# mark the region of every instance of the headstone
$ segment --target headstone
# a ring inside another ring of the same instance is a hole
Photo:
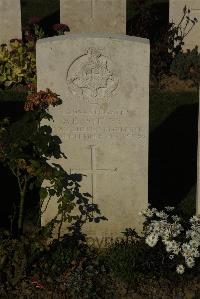
[[[20,0],[0,0],[0,44],[4,43],[9,44],[9,40],[16,38],[20,39],[22,38],[21,27],[21,11]]]
[[[82,33],[89,32],[108,33],[126,34],[126,0],[60,0],[60,22],[68,25],[71,33]]]
[[[175,22],[173,23],[178,24],[183,16],[183,10],[185,6],[189,9],[190,9],[190,18],[192,19],[197,18],[198,21],[193,28],[185,38],[184,41],[185,45],[184,43],[183,49],[193,49],[197,44],[200,49],[200,1],[198,0],[170,0],[169,3],[169,20]],[[182,28],[183,28],[186,23],[186,19],[183,23]]]
[[[139,231],[142,225],[142,219],[138,214],[142,209],[147,207],[148,195],[148,126],[149,104],[149,40],[121,35],[97,34],[88,34],[74,35],[55,37],[43,39],[37,42],[37,60],[38,90],[44,90],[48,88],[60,95],[63,104],[50,110],[54,118],[52,125],[53,133],[61,137],[63,143],[61,148],[68,158],[58,161],[68,172],[85,174],[80,191],[92,194],[94,202],[98,204],[102,214],[109,219],[97,224],[93,223],[86,226],[84,231],[92,238],[116,238],[125,228],[132,227]],[[53,200],[42,219],[42,223],[46,224],[55,214],[57,207]]]

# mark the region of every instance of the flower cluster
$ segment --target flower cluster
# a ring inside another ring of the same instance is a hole
[[[150,247],[154,247],[160,239],[165,246],[166,250],[169,254],[169,258],[172,259],[176,256],[184,259],[185,264],[188,268],[192,268],[195,264],[195,258],[200,257],[199,249],[200,243],[200,216],[193,216],[190,220],[190,229],[186,231],[180,223],[181,218],[176,215],[170,215],[170,212],[175,209],[172,207],[165,207],[165,211],[159,211],[155,208],[150,208],[150,206],[146,209],[141,211],[140,215],[144,216],[146,218],[144,230],[145,241]],[[177,273],[183,274],[185,270],[185,265],[179,264],[176,269]],[[178,240],[174,239],[174,238],[178,237]],[[165,213],[168,212],[169,214]]]
[[[62,24],[58,23],[60,24],[54,24],[52,28],[53,28],[53,30],[57,32],[58,35],[63,35],[64,33],[65,32],[70,31],[68,26],[66,24]]]
[[[32,284],[36,287],[34,288],[40,289],[44,289],[44,285],[39,282],[38,281],[38,280],[33,277],[31,280]]]
[[[32,93],[27,96],[27,99],[24,108],[25,111],[32,111],[38,108],[45,108],[43,109],[49,108],[47,107],[51,105],[54,106],[59,105],[61,102],[61,100],[56,93],[54,93],[49,89],[47,87],[46,91],[42,91]]]
[[[28,23],[29,24],[31,25],[38,24],[41,22],[41,18],[37,16],[33,16],[29,18]]]

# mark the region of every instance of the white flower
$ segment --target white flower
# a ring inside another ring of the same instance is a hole
[[[188,257],[185,261],[188,267],[191,268],[193,267],[195,263],[193,258],[192,257]]]
[[[163,241],[166,240],[168,240],[170,238],[171,232],[169,228],[165,228],[165,229],[162,233],[162,237]]]
[[[166,206],[165,209],[167,211],[172,211],[176,208],[170,206]]]
[[[178,248],[173,249],[173,253],[176,255],[178,255],[181,250],[180,247],[176,247]]]
[[[176,255],[180,255],[185,258],[185,263],[187,267],[192,268],[195,264],[195,258],[200,258],[200,215],[191,217],[190,220],[190,224],[191,226],[189,230],[185,231],[182,225],[180,224],[181,218],[176,215],[172,215],[170,219],[171,221],[168,220],[168,214],[165,211],[169,211],[175,210],[173,207],[166,207],[164,211],[159,211],[149,206],[146,210],[144,210],[140,213],[148,219],[148,225],[144,227],[143,234],[145,237],[145,243],[151,247],[154,247],[157,243],[160,237],[162,241],[165,246],[166,250],[169,254],[169,259],[174,259]],[[176,269],[176,273],[183,274],[186,268],[181,264],[179,264]],[[181,243],[176,241],[176,237],[180,235],[183,230],[185,234],[184,240]],[[158,217],[156,220],[152,217],[156,215]],[[153,218],[149,220],[148,218]]]
[[[197,221],[197,224],[200,220],[200,215],[195,215],[191,217],[189,221],[192,223],[196,223]]]
[[[176,215],[172,215],[171,218],[172,216],[173,221],[178,222],[182,219]]]
[[[190,238],[198,240],[199,239],[199,235],[198,232],[197,232],[193,230],[190,230],[186,231],[186,238]]]
[[[191,248],[190,244],[186,243],[183,243],[181,247],[182,247],[182,251],[184,256],[190,256],[191,254]]]
[[[193,239],[189,241],[190,246],[196,249],[199,247],[200,243],[199,241]]]
[[[168,215],[163,211],[158,212],[158,211],[155,213],[157,217],[164,219],[167,219],[168,217]]]
[[[183,274],[185,270],[184,266],[180,264],[180,266],[179,264],[176,268],[176,272],[179,274]]]
[[[200,257],[200,254],[198,250],[194,250],[193,253],[193,257],[197,258]]]
[[[180,248],[180,244],[177,242],[173,240],[171,241],[165,241],[166,251],[169,252],[174,252],[172,253],[177,255],[180,251],[181,250]]]
[[[148,246],[153,247],[157,244],[158,240],[158,235],[151,233],[153,234],[151,234],[147,236],[145,241],[147,245],[150,245]]]
[[[172,237],[175,237],[179,235],[183,229],[181,225],[182,224],[176,223],[174,223],[170,225],[170,228]]]
[[[154,213],[154,212],[149,209],[148,208],[145,212],[145,216],[150,218],[153,217]]]
[[[166,245],[166,251],[168,252],[172,251],[173,246],[172,245],[170,241],[168,241],[168,243]]]
[[[168,238],[163,238],[162,241],[165,246],[167,246],[168,242],[170,242]]]
[[[154,212],[150,209],[143,209],[140,213],[139,211],[139,215],[151,218],[152,216],[153,218]]]

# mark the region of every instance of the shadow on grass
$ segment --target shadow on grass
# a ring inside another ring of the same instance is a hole
[[[198,104],[193,104],[191,105],[185,105],[178,108],[157,128],[150,134],[149,149],[149,202],[154,206],[161,208],[167,205],[176,206],[185,198],[196,183],[197,161],[197,151],[198,129]]]

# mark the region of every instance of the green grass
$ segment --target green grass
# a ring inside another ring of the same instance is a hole
[[[186,92],[156,91],[151,91],[150,93],[149,116],[150,120],[149,124],[150,128],[150,132],[151,132],[161,125],[174,111],[182,106],[189,105],[198,104],[198,91],[194,92]]]

